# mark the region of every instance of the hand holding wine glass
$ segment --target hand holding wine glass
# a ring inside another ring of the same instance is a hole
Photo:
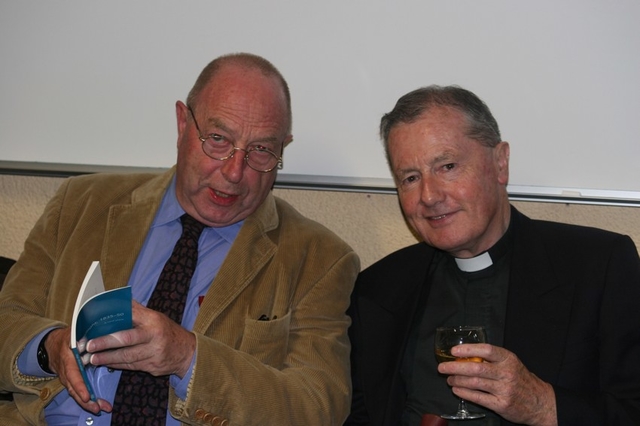
[[[486,335],[485,328],[481,326],[457,326],[455,327],[439,327],[436,329],[435,342],[435,354],[438,362],[456,361],[477,362],[483,362],[483,359],[478,357],[460,358],[456,357],[451,354],[451,349],[455,346],[466,343],[486,343]],[[443,414],[441,417],[454,420],[475,419],[484,417],[485,415],[481,413],[472,413],[467,409],[465,401],[461,399],[456,414]]]

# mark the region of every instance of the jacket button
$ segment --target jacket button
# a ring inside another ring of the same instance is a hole
[[[40,396],[39,396],[41,400],[45,400],[49,397],[51,393],[50,389],[49,389],[45,387],[40,392]]]
[[[206,423],[210,423],[212,421],[213,417],[214,416],[210,413],[208,413],[204,415],[203,420]]]
[[[201,409],[197,409],[195,413],[195,419],[198,420],[202,420],[204,417],[206,413],[205,410]]]

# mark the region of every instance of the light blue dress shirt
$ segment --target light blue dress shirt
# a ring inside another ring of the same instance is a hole
[[[185,212],[179,204],[175,194],[175,176],[160,205],[132,272],[128,284],[132,289],[132,297],[145,306],[150,298],[162,270],[182,232],[180,218]],[[202,301],[239,231],[243,221],[223,228],[205,228],[199,239],[198,263],[191,282],[181,325],[188,330],[192,329]],[[99,426],[109,426],[111,421],[111,413],[102,413],[98,416],[85,411],[69,396],[68,392],[62,391],[45,409],[45,416],[48,425]],[[92,368],[87,369],[89,378],[98,397],[113,403],[121,371],[110,370],[105,367]],[[39,341],[50,330],[45,330],[26,347],[18,361],[20,370],[25,374],[43,377],[48,375],[40,369],[37,363],[36,352]],[[180,398],[185,399],[187,394],[187,387],[192,373],[194,358],[189,371],[182,379],[174,375],[170,376],[170,384]],[[167,425],[180,425],[177,421],[167,412]]]

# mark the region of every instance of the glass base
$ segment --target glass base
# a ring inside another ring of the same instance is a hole
[[[470,412],[467,408],[465,401],[461,399],[459,402],[457,411],[454,415],[449,415],[445,414],[441,415],[442,418],[450,420],[469,420],[482,418],[486,417],[484,413],[476,413]]]
[[[485,417],[485,414],[481,413],[474,413],[466,411],[462,411],[464,412],[459,412],[453,415],[448,415],[444,414],[439,417],[441,417],[445,419],[452,420],[469,420],[483,418]]]

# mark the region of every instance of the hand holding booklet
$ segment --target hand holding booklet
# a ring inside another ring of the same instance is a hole
[[[93,401],[97,400],[95,393],[87,375],[86,368],[82,360],[82,354],[78,349],[78,341],[86,341],[109,334],[132,328],[132,299],[130,287],[123,287],[106,291],[104,285],[99,262],[93,261],[86,275],[77,298],[72,319],[70,345],[87,388]]]

